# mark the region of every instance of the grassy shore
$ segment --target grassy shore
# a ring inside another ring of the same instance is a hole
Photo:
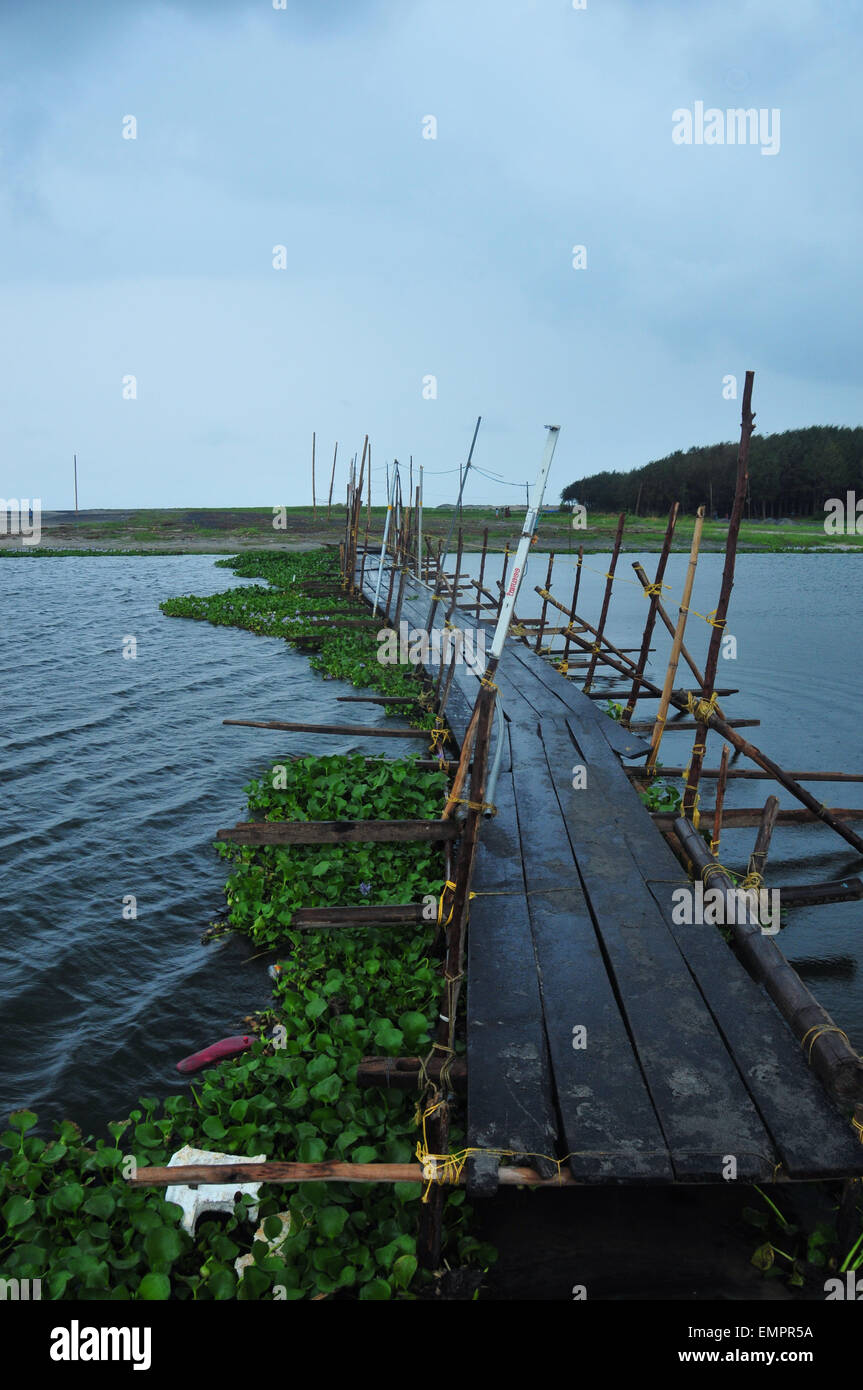
[[[334,505],[328,517],[326,506],[287,508],[284,527],[274,525],[273,508],[161,509],[42,513],[40,546],[23,545],[21,536],[0,535],[0,556],[10,553],[130,554],[236,553],[245,549],[286,548],[305,551],[327,543],[338,544],[344,533],[344,507]],[[863,550],[863,535],[828,536],[818,516],[779,524],[753,520],[742,521],[738,550],[743,553]],[[549,507],[542,512],[538,544],[541,549],[565,552],[583,544],[587,552],[610,550],[617,523],[616,514],[589,513],[585,529],[573,530],[570,515]],[[515,547],[520,532],[523,513],[514,509],[510,518],[495,515],[495,508],[465,509],[461,520],[466,551],[481,549],[484,529],[488,528],[490,549],[497,551]],[[628,551],[656,552],[660,549],[667,518],[629,515],[623,540]],[[452,508],[425,509],[422,532],[435,550],[439,539],[445,542],[452,517]],[[727,525],[709,520],[704,527],[701,551],[714,552],[724,549]],[[695,517],[685,514],[678,522],[673,549],[688,551]],[[370,538],[380,542],[385,508],[371,510]]]

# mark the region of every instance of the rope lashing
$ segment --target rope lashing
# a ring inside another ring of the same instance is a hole
[[[442,758],[444,745],[449,737],[449,732],[442,724],[438,716],[434,729],[430,730],[431,736],[431,741],[429,745],[429,751],[434,754]]]
[[[858,1133],[862,1145],[863,1143],[863,1121],[859,1120],[855,1115],[851,1121],[852,1126]]]
[[[720,862],[705,865],[701,871],[701,878],[705,885],[709,884],[711,876],[716,876],[721,874],[729,876],[729,871]]]
[[[845,1032],[837,1026],[832,1024],[819,1024],[809,1029],[801,1039],[801,1046],[805,1051],[807,1040],[810,1034],[814,1035],[809,1045],[807,1060],[811,1066],[812,1051],[816,1042],[826,1034],[833,1033],[839,1035],[851,1049],[851,1043]]]
[[[661,597],[662,589],[669,589],[670,585],[660,582],[654,582],[642,587],[645,597]]]
[[[449,914],[445,922],[443,919],[443,901],[448,888],[455,892],[456,886],[455,881],[447,880],[440,895],[438,906],[438,914],[437,919],[438,923],[445,926],[449,924],[452,918],[454,906],[454,899],[450,909]]]
[[[488,812],[493,816],[497,814],[497,807],[492,803],[487,803],[483,801],[477,802],[458,797],[448,796],[447,801],[447,807],[458,804],[466,806],[470,810],[480,812]]]
[[[691,692],[687,692],[687,712],[695,716],[699,723],[707,723],[715,712],[718,701],[718,693],[714,690],[707,701]]]
[[[758,890],[763,886],[763,876],[758,872],[754,870],[745,875],[740,884],[740,888],[745,891]]]

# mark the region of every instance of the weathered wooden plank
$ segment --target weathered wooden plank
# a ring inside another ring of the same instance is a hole
[[[449,841],[457,838],[460,828],[454,820],[428,820],[380,821],[372,820],[320,821],[268,821],[239,823],[235,826],[219,830],[216,835],[217,840],[252,845],[297,845],[375,842]]]
[[[506,649],[525,671],[530,672],[555,701],[555,708],[549,709],[546,703],[545,712],[548,717],[557,712],[556,704],[562,705],[566,713],[576,715],[581,723],[591,723],[600,730],[606,743],[620,756],[631,758],[645,757],[650,746],[635,733],[621,727],[618,723],[596,708],[595,704],[568,680],[521,644],[511,643]]]
[[[595,758],[588,771],[589,792],[573,789],[566,765],[573,743],[556,725],[542,726],[546,757],[608,965],[649,1090],[671,1152],[676,1178],[686,1181],[721,1181],[727,1155],[733,1155],[739,1177],[766,1179],[778,1161],[772,1143],[674,939],[618,829],[622,810],[604,797],[597,777],[603,764],[620,772],[625,787],[630,786],[610,751],[602,762]],[[637,812],[637,800],[630,787],[630,811]]]
[[[546,1032],[553,1065],[555,1089],[572,1174],[583,1181],[670,1181],[674,1176],[668,1149],[611,985],[554,790],[539,733],[515,724],[510,731],[513,750],[513,775],[533,943],[540,976]],[[570,775],[573,758],[561,766],[561,774]]]

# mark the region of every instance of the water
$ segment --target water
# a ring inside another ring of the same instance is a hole
[[[209,593],[243,582],[205,556],[6,560],[0,563],[0,593],[6,618],[0,636],[5,712],[0,739],[4,817],[0,835],[0,948],[3,1024],[0,1034],[0,1113],[28,1104],[45,1120],[70,1116],[97,1133],[106,1120],[124,1117],[138,1095],[165,1095],[188,1084],[174,1070],[181,1057],[243,1027],[243,1018],[269,1001],[268,961],[239,940],[201,948],[200,932],[222,913],[226,867],[211,847],[217,829],[244,817],[243,785],[271,758],[305,749],[324,751],[323,739],[221,726],[225,716],[382,724],[380,706],[337,704],[348,688],[310,672],[306,658],[278,640],[161,615],[159,600],[183,592]],[[863,631],[859,600],[860,557],[840,555],[741,556],[728,631],[738,638],[737,660],[720,660],[719,684],[742,689],[723,703],[731,715],[761,718],[762,728],[744,732],[788,768],[863,771],[856,653]],[[778,942],[858,1048],[863,1046],[863,973],[860,966],[861,903],[794,909]],[[862,864],[849,845],[821,826],[776,829],[767,884],[804,883],[861,872]],[[636,584],[617,584],[607,633],[618,646],[638,645],[647,604]],[[596,622],[608,556],[587,556],[579,612]],[[706,614],[717,602],[722,556],[702,556],[692,606]],[[721,858],[734,869],[745,863],[756,831],[725,831]],[[771,783],[731,781],[728,805],[762,805]],[[830,805],[863,805],[863,786],[810,785]],[[546,556],[533,555],[521,616],[540,611],[532,585],[545,582]],[[686,764],[692,736],[669,733],[661,756],[666,763]],[[557,558],[553,591],[568,604],[574,570],[572,557]],[[670,611],[675,614],[687,558],[674,555],[668,569]],[[386,741],[331,739],[324,750],[383,752]],[[709,628],[693,617],[686,638],[697,660],[703,661]],[[658,626],[651,672],[661,678],[671,639]],[[123,898],[137,897],[137,919],[123,920]],[[137,659],[123,659],[123,639],[137,637]],[[709,766],[718,764],[719,740],[709,742]],[[487,574],[496,578],[500,561],[489,560]],[[652,575],[656,556],[639,556]],[[628,580],[632,555],[619,566]]]
[[[224,1036],[244,1031],[243,1017],[269,1003],[268,960],[237,939],[202,948],[199,937],[210,921],[223,916],[226,866],[211,847],[217,830],[245,817],[243,787],[271,758],[311,748],[309,737],[222,726],[224,717],[381,723],[380,706],[337,704],[349,687],[321,679],[302,656],[278,639],[161,615],[158,603],[183,592],[209,593],[244,583],[206,556],[3,560],[0,564],[4,714],[0,736],[3,814],[0,830],[0,1116],[27,1104],[45,1121],[69,1116],[92,1132],[125,1115],[139,1095],[165,1095],[186,1085],[175,1069],[176,1061]],[[331,739],[325,752],[382,752],[386,741]],[[137,658],[123,659],[123,643],[128,635],[137,638]],[[136,898],[137,919],[123,920],[125,896]]]

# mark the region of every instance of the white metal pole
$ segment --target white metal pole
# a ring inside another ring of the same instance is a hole
[[[387,510],[385,519],[378,575],[373,610],[373,616],[377,615],[377,610],[382,580],[388,535],[397,475],[394,467],[391,478]]]
[[[556,445],[560,426],[547,426],[548,434],[534,492],[535,504],[527,510],[523,529],[517,549],[508,587],[505,594],[492,643],[490,657],[496,663],[501,656],[523,577],[528,550],[537,524],[538,513],[542,505],[545,487]]]

